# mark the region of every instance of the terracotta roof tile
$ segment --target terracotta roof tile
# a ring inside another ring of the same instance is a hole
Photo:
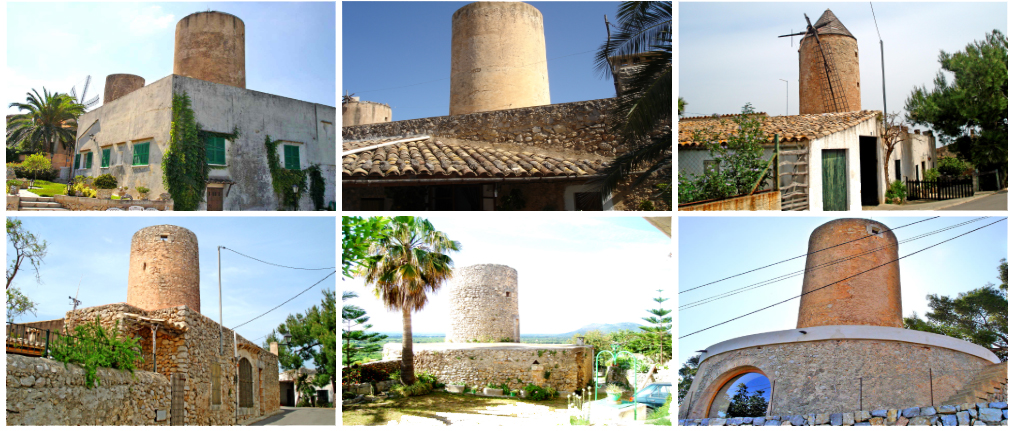
[[[782,142],[787,142],[817,139],[852,127],[860,123],[878,116],[880,111],[865,110],[850,112],[785,116],[763,117],[763,128],[772,144],[774,134],[779,134]],[[725,142],[727,135],[737,129],[737,125],[728,118],[720,119],[697,119],[679,122],[679,146],[696,146],[704,143],[693,142],[692,137],[694,131],[702,131],[708,128],[720,133],[721,142]]]
[[[604,161],[549,156],[525,151],[511,151],[494,148],[468,145],[446,144],[432,138],[409,142],[402,142],[343,156],[342,161],[342,177],[394,177],[415,175],[424,176],[461,177],[525,177],[582,176],[593,175],[605,165]],[[401,138],[383,139],[342,143],[345,151],[397,140]]]

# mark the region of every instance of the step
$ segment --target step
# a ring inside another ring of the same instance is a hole
[[[21,202],[22,209],[27,208],[60,208],[63,206],[59,203],[55,202],[33,202]]]
[[[22,202],[55,202],[55,197],[29,196],[24,196],[20,198]]]
[[[45,207],[23,207],[19,210],[24,211],[68,211],[67,209],[60,207],[51,208]]]

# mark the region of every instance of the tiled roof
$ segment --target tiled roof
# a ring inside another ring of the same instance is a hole
[[[605,165],[606,161],[556,157],[524,151],[512,151],[495,148],[471,145],[446,144],[435,139],[429,139],[398,143],[348,155],[342,157],[342,177],[375,177],[379,178],[418,175],[444,177],[548,177],[593,175]],[[399,138],[384,139],[343,143],[344,151],[401,139]]]
[[[820,138],[855,126],[867,120],[872,119],[879,115],[880,111],[863,110],[850,112],[767,117],[763,117],[763,129],[768,136],[769,142],[773,142],[774,134],[780,134],[780,142],[793,142]],[[679,146],[703,145],[692,141],[692,136],[694,131],[710,128],[715,132],[720,132],[720,142],[725,142],[728,134],[737,130],[737,125],[729,119],[698,119],[690,121],[679,121]]]

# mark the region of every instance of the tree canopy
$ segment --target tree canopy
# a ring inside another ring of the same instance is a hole
[[[366,332],[373,326],[367,323],[369,319],[365,310],[355,305],[347,304],[342,307],[342,320],[345,326],[342,330],[342,339],[344,343],[342,349],[343,364],[346,366],[351,365],[359,359],[364,358],[373,353],[380,352],[383,346],[378,343],[389,337],[378,333]],[[358,297],[355,292],[344,291],[342,298],[343,302]]]
[[[390,219],[386,217],[372,217],[366,218],[355,216],[344,216],[342,220],[342,276],[352,278],[356,269],[363,265],[369,255],[369,248],[371,244],[377,241],[389,232],[388,224]]]
[[[967,45],[965,50],[951,54],[941,51],[939,58],[942,69],[936,76],[933,89],[929,90],[924,86],[914,89],[906,101],[907,120],[912,123],[929,126],[940,134],[940,138],[952,148],[957,155],[982,170],[998,169],[1002,178],[1008,167],[1008,80],[1007,37],[998,30],[994,30],[981,41],[975,41]],[[950,83],[946,73],[951,73],[953,77]]]
[[[312,361],[316,370],[315,386],[325,386],[329,383],[336,387],[336,346],[337,342],[336,331],[336,293],[324,289],[321,304],[310,307],[304,314],[298,313],[291,315],[268,336],[264,347],[268,347],[271,342],[279,342],[279,361],[283,370],[299,370],[306,361]],[[290,340],[286,343],[281,334],[290,334]]]
[[[77,118],[85,112],[85,108],[69,95],[61,93],[50,93],[44,88],[41,95],[34,89],[26,95],[26,103],[12,103],[8,106],[24,111],[13,116],[7,121],[6,146],[15,147],[27,152],[43,152],[54,153],[58,143],[65,149],[72,149],[76,141],[77,125]]]
[[[696,354],[688,359],[679,370],[678,395],[678,400],[680,401],[688,394],[699,366],[700,354]]]
[[[941,334],[978,344],[990,350],[1004,362],[1008,359],[1007,333],[1008,327],[1008,304],[1007,297],[1008,263],[1003,258],[998,266],[1000,285],[996,287],[992,282],[982,287],[961,293],[955,298],[933,294],[927,296],[930,310],[926,315],[927,320],[922,319],[915,313],[910,317],[904,318],[904,328]]]

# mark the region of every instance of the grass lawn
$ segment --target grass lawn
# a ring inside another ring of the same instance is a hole
[[[435,391],[427,395],[394,399],[359,405],[346,406],[342,408],[342,425],[386,425],[389,421],[398,420],[405,414],[423,417],[434,417],[435,413],[472,413],[479,414],[487,412],[486,407],[515,404],[521,402],[549,407],[552,410],[564,410],[568,408],[566,397],[559,397],[553,400],[541,401],[532,401],[516,398],[493,398],[465,395],[451,394],[439,391]],[[606,393],[599,393],[599,399],[606,398]]]
[[[52,197],[56,195],[66,195],[66,185],[58,183],[56,183],[40,180],[36,180],[34,184],[37,188],[27,190],[29,191],[43,197]]]

